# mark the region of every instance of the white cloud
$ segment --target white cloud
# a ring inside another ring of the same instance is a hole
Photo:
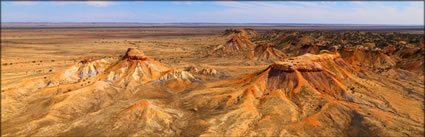
[[[399,8],[395,5],[391,5],[386,3],[351,2],[351,6],[343,6],[345,7],[338,6],[334,3],[312,2],[285,2],[275,3],[253,2],[217,2],[217,4],[228,7],[227,9],[212,13],[199,13],[202,14],[207,15],[212,18],[201,17],[201,18],[225,22],[228,21],[232,22],[237,21],[243,23],[250,22],[291,23],[330,23],[353,24],[408,24],[423,25],[424,15],[424,11],[423,2],[413,2],[408,6],[404,8]]]
[[[62,1],[54,1],[52,2],[51,3],[51,4],[56,5],[62,6],[63,5],[67,5],[80,3],[81,2],[77,2],[73,1],[75,2],[70,1],[72,2]]]
[[[113,5],[115,3],[104,1],[89,1],[84,3],[86,3],[86,4],[91,6],[98,7],[105,7]]]
[[[113,10],[105,8],[92,10],[88,9],[84,11],[72,12],[76,14],[64,16],[64,14],[58,15],[57,17],[51,18],[54,14],[49,16],[48,20],[62,20],[65,18],[70,20],[87,21],[123,21],[146,22],[206,22],[229,23],[324,23],[347,24],[388,24],[423,25],[424,15],[424,2],[331,2],[240,2],[234,1],[214,2],[218,7],[213,10],[209,9],[203,10],[195,7],[204,4],[203,2],[175,2],[174,3],[183,4],[190,4],[188,5],[179,5],[175,8],[172,8],[168,11],[157,11],[154,9],[150,10],[130,11],[126,9]],[[106,7],[119,4],[115,2],[101,1],[79,1],[57,2],[48,2],[49,4],[62,5],[76,4],[81,5],[86,5],[94,7]],[[38,4],[33,2],[27,3],[15,2],[24,5]],[[40,18],[45,18],[49,15],[42,14]],[[16,16],[16,20],[20,20],[24,19]],[[45,2],[38,2],[41,6]],[[182,10],[181,6],[185,6]],[[12,15],[7,18],[12,18]],[[195,8],[194,10],[189,8]],[[28,13],[30,16],[32,13]]]

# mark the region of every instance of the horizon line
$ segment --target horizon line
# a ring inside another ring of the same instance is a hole
[[[425,26],[424,24],[358,24],[338,23],[277,23],[279,22],[273,23],[231,23],[207,22],[81,22],[63,21],[59,22],[55,21],[56,22],[45,21],[47,22],[42,21],[38,22],[29,21],[27,22],[1,22],[1,24],[22,24],[26,23],[39,24],[45,23],[58,24],[63,24],[67,23],[76,24],[92,24],[97,23],[102,24],[100,23],[109,24],[121,24],[119,23],[126,24],[251,24],[256,25],[254,24],[275,25],[283,24],[292,25],[361,25],[365,26],[370,25],[389,26]]]

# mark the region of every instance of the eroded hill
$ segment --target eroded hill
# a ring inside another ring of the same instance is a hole
[[[423,59],[424,51],[423,41],[411,40],[420,36],[406,36],[408,42],[401,42],[399,38],[386,40],[388,45],[375,45],[368,42],[349,45],[357,40],[368,41],[375,38],[389,39],[390,35],[354,32],[345,33],[317,32],[289,32],[273,31],[262,34],[258,34],[249,29],[225,31],[226,41],[224,45],[214,45],[212,50],[204,46],[212,55],[200,59],[219,59],[261,62],[268,65],[251,66],[233,64],[226,69],[235,69],[252,66],[252,71],[245,74],[224,76],[223,69],[214,69],[207,65],[203,66],[175,67],[171,64],[158,61],[146,55],[144,51],[136,48],[130,48],[119,58],[94,58],[84,59],[50,77],[25,79],[14,87],[2,92],[2,136],[422,136],[424,132],[424,110]],[[338,45],[331,44],[341,37],[343,42]],[[349,41],[345,35],[361,37]],[[255,33],[256,38],[248,36]],[[317,37],[315,33],[325,35]]]

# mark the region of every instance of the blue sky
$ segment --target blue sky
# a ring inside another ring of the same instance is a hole
[[[73,1],[66,2],[52,1],[50,2],[45,1],[41,2],[1,2],[2,6],[1,12],[2,22],[129,22],[152,23],[188,23],[192,22],[203,23],[312,23],[335,24],[388,24],[411,25],[424,25],[424,1],[410,2],[381,2],[355,1],[339,2],[333,1],[325,2],[321,1],[317,2],[288,2],[284,1],[278,2],[252,2],[230,1],[186,2],[182,1],[178,2],[165,1],[159,2],[146,1],[130,2],[96,1],[79,2]]]

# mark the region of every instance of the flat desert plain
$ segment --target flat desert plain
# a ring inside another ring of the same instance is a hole
[[[1,74],[2,90],[10,88],[17,83],[24,79],[36,77],[46,77],[74,64],[85,58],[98,57],[114,58],[117,59],[122,56],[129,47],[135,47],[144,51],[145,54],[160,62],[168,65],[173,68],[181,68],[191,66],[206,66],[235,73],[238,74],[248,72],[253,66],[240,65],[244,61],[230,60],[223,58],[202,58],[198,52],[209,46],[218,45],[224,43],[227,39],[223,37],[219,37],[225,28],[143,28],[135,29],[131,28],[125,29],[114,29],[102,28],[100,29],[22,29],[2,30],[2,67]],[[240,66],[240,68],[226,66]]]

